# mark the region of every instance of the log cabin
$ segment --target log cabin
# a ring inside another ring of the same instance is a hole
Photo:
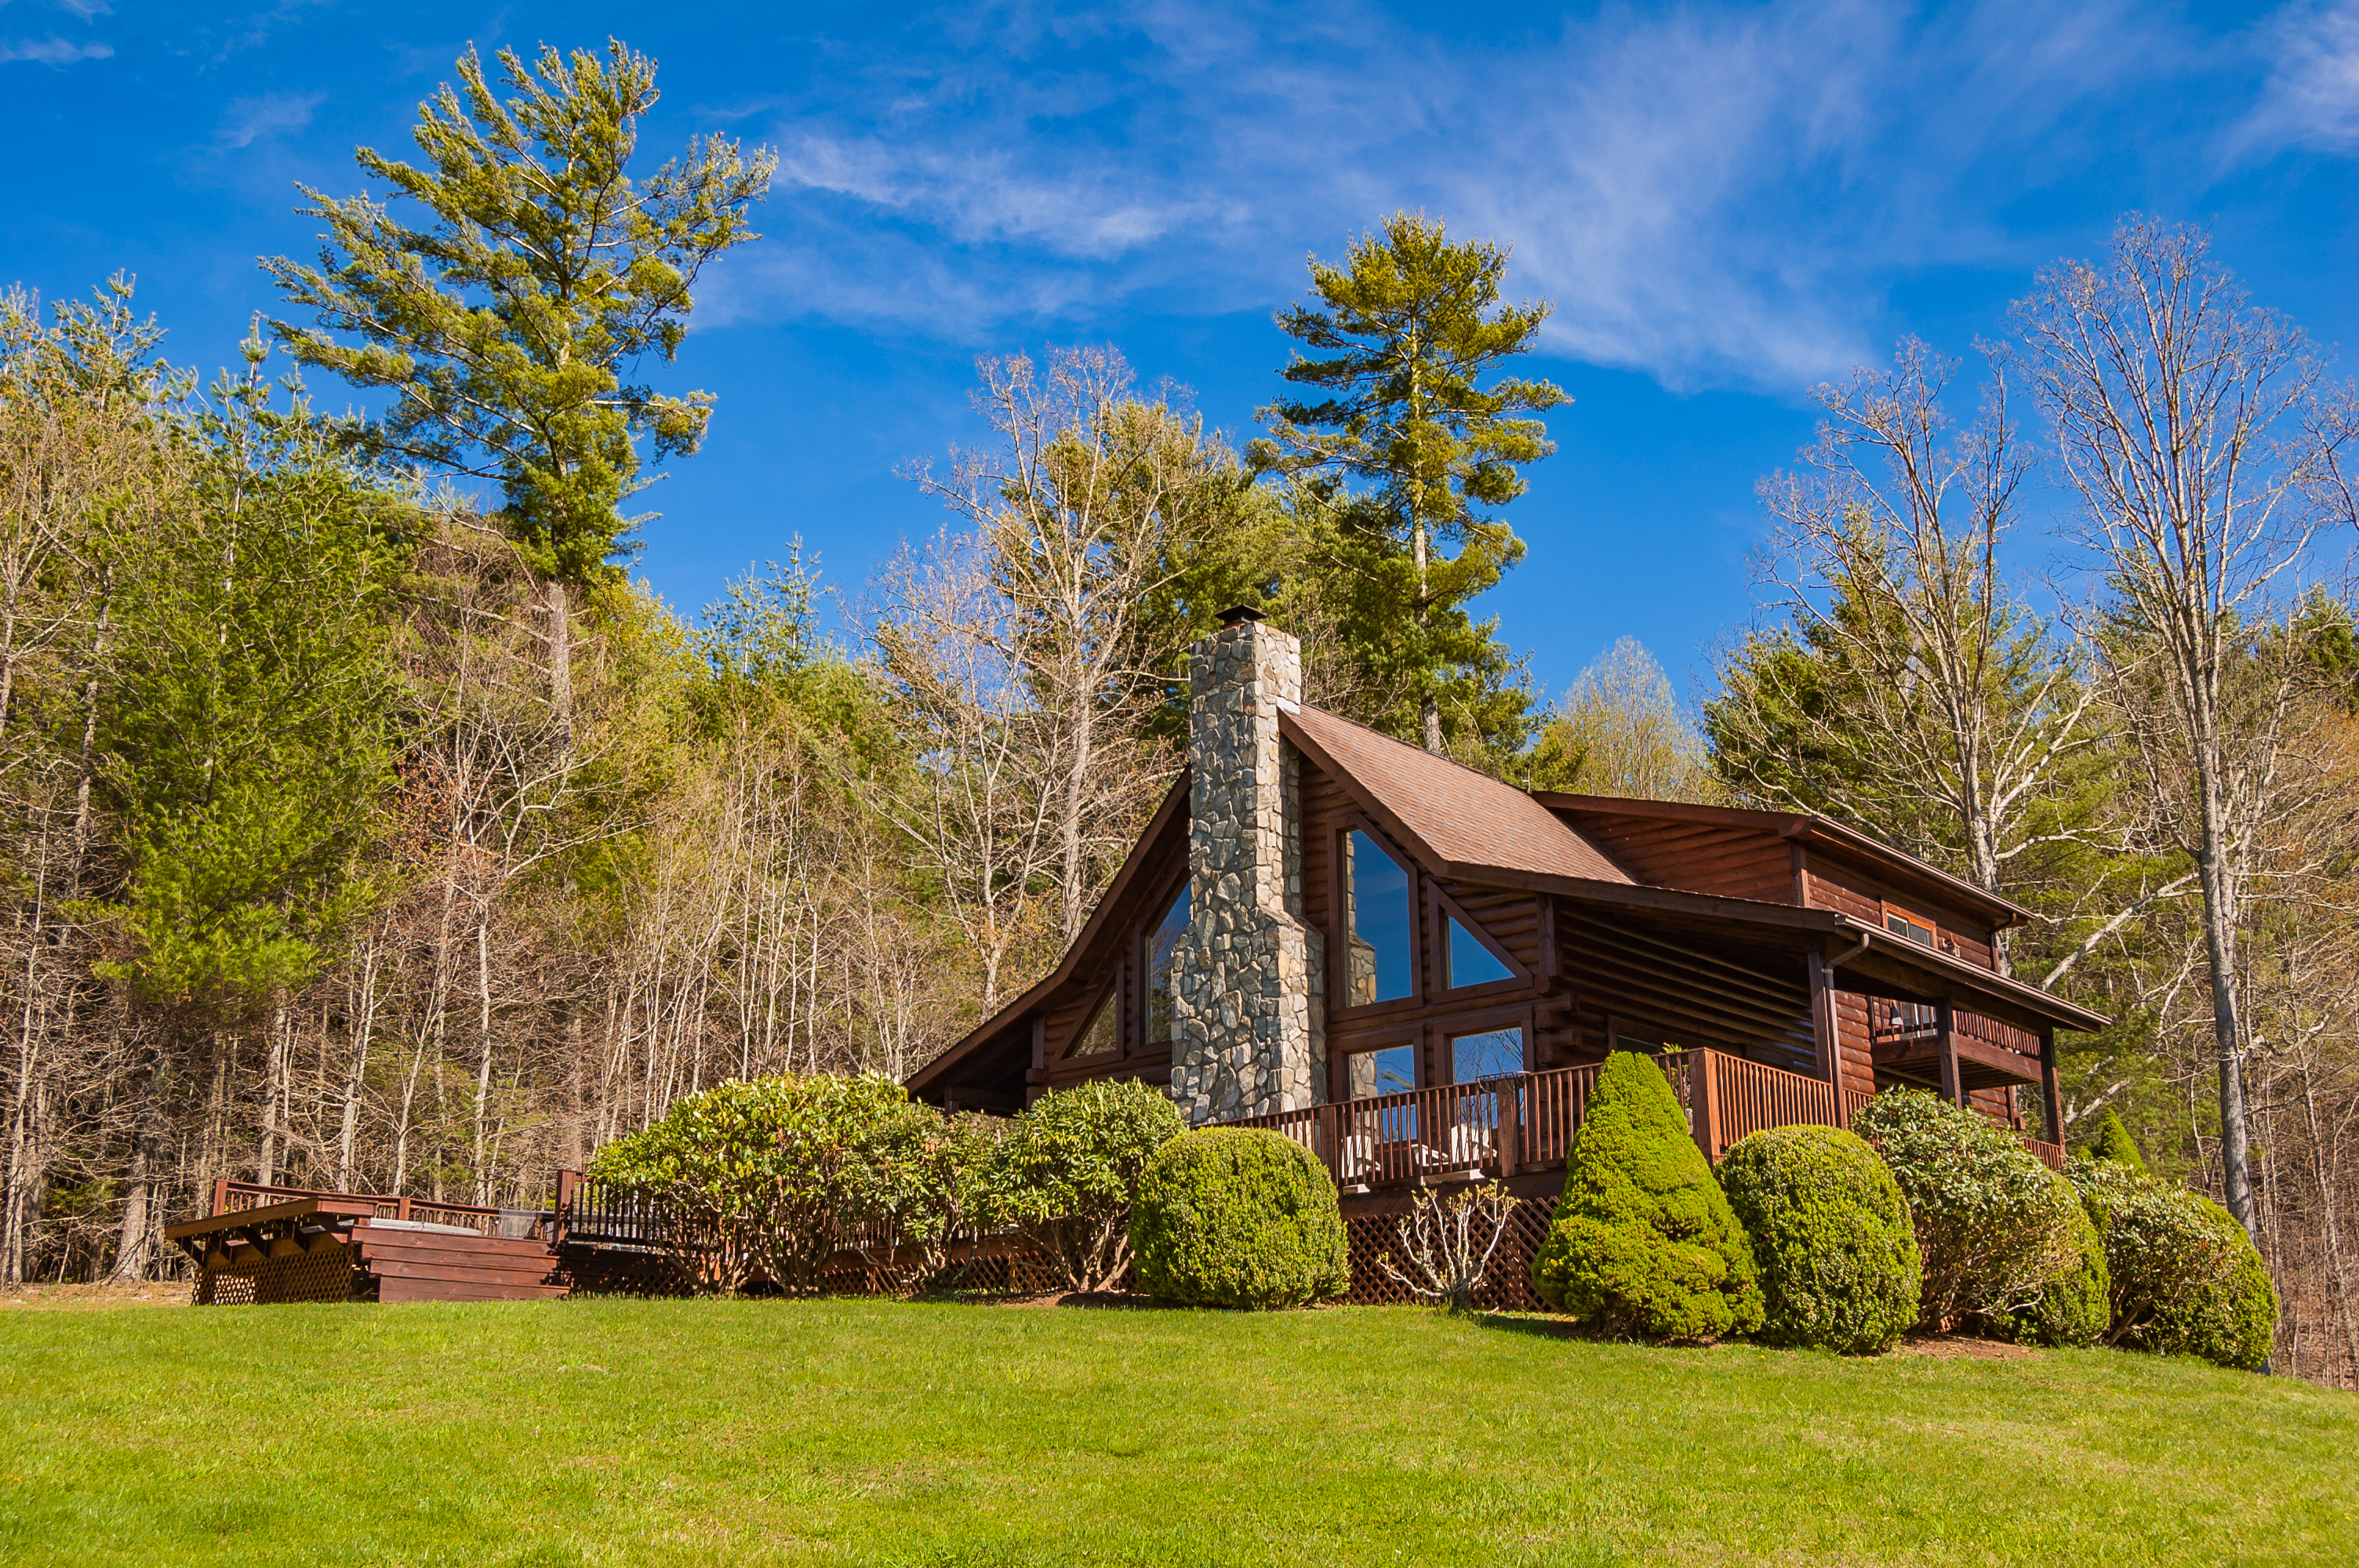
[[[1522,790],[1301,702],[1297,641],[1244,609],[1191,652],[1190,761],[1058,967],[910,1078],[913,1095],[945,1108],[1012,1113],[1046,1093],[1094,1079],[1134,1079],[1165,1087],[1191,1123],[1273,1126],[1316,1151],[1354,1202],[1449,1179],[1506,1179],[1536,1196],[1551,1195],[1597,1065],[1616,1048],[1659,1055],[1710,1158],[1755,1127],[1801,1121],[1844,1126],[1855,1106],[1882,1088],[1921,1087],[2006,1124],[2057,1165],[2056,1031],[2102,1029],[2108,1020],[2005,973],[1997,934],[2029,918],[2024,908],[1841,824],[1814,816]]]

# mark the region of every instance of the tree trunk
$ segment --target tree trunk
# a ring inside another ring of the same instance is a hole
[[[550,579],[544,587],[547,619],[551,704],[570,746],[571,738],[573,706],[573,695],[571,673],[570,589],[562,579]]]
[[[2198,866],[2218,1069],[2218,1092],[2224,1205],[2257,1244],[2259,1238],[2249,1174],[2247,1126],[2242,1074],[2235,964],[2236,892],[2230,866],[2216,746],[2199,741],[2196,751],[2201,814]]]
[[[1421,641],[1427,625],[1430,605],[1429,573],[1429,535],[1421,516],[1413,524],[1413,543],[1417,581],[1415,622]],[[1431,687],[1433,676],[1429,669],[1424,677],[1426,685],[1420,698],[1420,741],[1424,750],[1436,756],[1445,753],[1437,697]],[[1426,658],[1426,651],[1421,645],[1418,653],[1420,663]]]
[[[152,1242],[157,1230],[155,1186],[160,1163],[162,1082],[167,1070],[161,1047],[152,1053],[142,1089],[126,1184],[126,1195],[113,1277],[119,1281],[144,1281],[150,1272]]]
[[[473,1101],[473,1162],[476,1204],[487,1204],[490,1180],[487,1166],[487,1115],[494,1052],[492,1025],[493,1016],[487,916],[477,920],[479,1069]]]
[[[352,1191],[360,1100],[373,1036],[377,953],[374,938],[364,941],[354,1044],[342,1094],[339,1135],[337,1185],[340,1190]]]

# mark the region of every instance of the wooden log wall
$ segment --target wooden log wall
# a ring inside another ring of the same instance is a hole
[[[1805,855],[1802,873],[1805,900],[1809,906],[1840,912],[1882,934],[1886,932],[1886,903],[1932,923],[1939,945],[1960,959],[1984,968],[1993,968],[1992,931],[1988,925],[1960,910],[1900,889],[1863,867],[1838,860],[1815,847]]]
[[[1720,896],[1791,903],[1795,899],[1791,848],[1787,841],[1759,827],[1615,816],[1586,811],[1578,814],[1579,829],[1637,881]]]
[[[1614,1045],[1612,1031],[1647,1044],[1711,1047],[1789,1071],[1814,1074],[1816,1054],[1806,973],[1799,956],[1786,968],[1751,966],[1728,957],[1700,953],[1678,935],[1636,925],[1626,917],[1566,903],[1554,912],[1560,949],[1560,968],[1573,995],[1580,1039],[1568,1060],[1598,1060]]]

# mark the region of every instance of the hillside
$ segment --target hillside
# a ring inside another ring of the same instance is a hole
[[[1672,1351],[1566,1341],[1538,1320],[1455,1321],[1405,1308],[1259,1316],[901,1304],[892,1303],[582,1302],[503,1306],[0,1313],[0,1560],[14,1563],[1605,1563],[1625,1562],[1848,1563],[2324,1562],[2359,1538],[2359,1396],[2116,1352],[2046,1353],[2004,1359],[1905,1353],[1866,1362],[1744,1347]]]

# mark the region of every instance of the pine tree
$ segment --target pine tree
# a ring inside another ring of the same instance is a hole
[[[1614,1053],[1605,1062],[1569,1159],[1565,1188],[1548,1237],[1532,1260],[1532,1283],[1541,1298],[1606,1333],[1662,1340],[1690,1340],[1750,1333],[1762,1324],[1765,1307],[1753,1248],[1692,1135],[1666,1076],[1656,1063],[1636,1053]]]
[[[1271,435],[1252,449],[1257,465],[1299,475],[1372,481],[1379,488],[1363,507],[1330,492],[1339,525],[1386,543],[1381,557],[1400,563],[1409,622],[1402,654],[1414,675],[1419,741],[1430,752],[1444,749],[1442,691],[1457,652],[1450,644],[1473,623],[1449,613],[1484,591],[1523,557],[1524,545],[1505,524],[1487,514],[1525,492],[1521,469],[1555,450],[1536,415],[1571,401],[1550,382],[1507,379],[1478,384],[1500,362],[1529,351],[1550,309],[1547,304],[1501,305],[1498,295],[1509,252],[1493,242],[1451,243],[1441,222],[1400,211],[1350,246],[1346,265],[1310,261],[1312,287],[1322,308],[1299,304],[1277,314],[1277,325],[1323,358],[1295,356],[1283,373],[1288,382],[1326,394],[1320,401],[1283,398],[1259,412]],[[1361,574],[1375,584],[1395,574],[1362,566]],[[1459,545],[1454,557],[1438,554],[1449,541]]]
[[[329,369],[353,384],[397,394],[365,432],[383,453],[500,483],[506,525],[528,564],[547,579],[553,696],[561,711],[571,703],[567,587],[602,579],[631,524],[619,507],[641,487],[639,441],[650,438],[656,458],[697,450],[714,404],[708,393],[668,395],[623,378],[649,355],[671,361],[684,338],[700,268],[753,234],[747,211],[766,191],[777,157],[720,138],[691,138],[685,155],[636,184],[628,173],[642,118],[657,104],[656,61],[612,39],[604,56],[545,49],[530,69],[513,50],[497,57],[510,97],[502,101],[473,49],[456,63],[460,81],[421,106],[415,139],[430,166],[422,169],[359,147],[360,168],[429,212],[429,227],[408,227],[374,195],[338,199],[305,186],[306,212],[329,225],[318,267],[278,257],[264,262],[290,302],[316,312],[315,326],[273,325],[299,362]]]
[[[2115,1111],[2109,1108],[2089,1148],[2090,1158],[2125,1166],[2136,1173],[2145,1173],[2147,1167],[2140,1151]]]

